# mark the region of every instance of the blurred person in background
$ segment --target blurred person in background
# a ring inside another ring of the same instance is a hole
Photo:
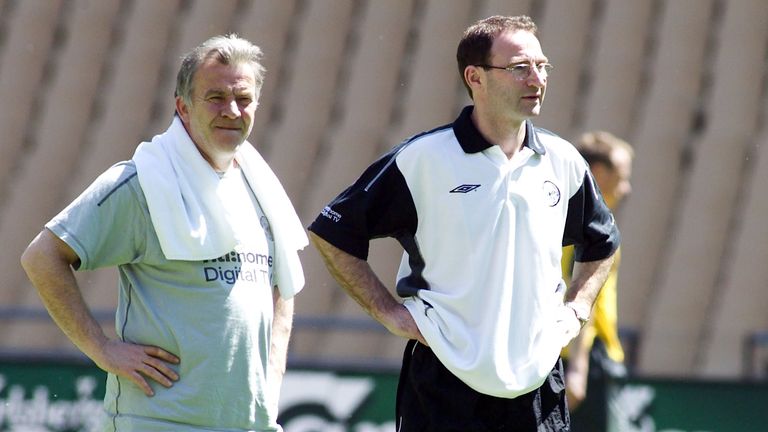
[[[108,373],[105,405],[108,419],[105,431],[277,431],[277,402],[285,366],[293,313],[293,296],[303,288],[304,278],[297,251],[309,243],[304,230],[278,180],[248,141],[264,78],[260,48],[232,34],[208,39],[185,56],[177,76],[176,115],[167,131],[138,146],[132,159],[110,167],[76,199],[50,221],[24,252],[21,263],[55,322],[81,351]],[[115,325],[118,339],[107,337],[85,302],[72,270],[89,270],[116,265],[119,272],[119,291]]]
[[[617,285],[620,254],[619,249],[607,279],[595,302],[591,319],[563,353],[566,364],[566,384],[569,406],[573,410],[572,423],[574,431],[591,431],[593,426],[605,420],[595,417],[604,412],[605,398],[603,386],[606,378],[625,376],[624,353],[618,334],[617,307]],[[624,199],[631,191],[630,181],[634,152],[630,144],[606,131],[591,131],[583,134],[574,144],[587,162],[607,205],[612,211],[616,211]],[[562,262],[564,280],[570,282],[574,255],[573,246],[564,247]],[[587,392],[588,383],[594,383],[594,391]]]
[[[356,182],[325,207],[309,228],[311,239],[339,284],[373,317],[394,334],[408,339],[403,360],[396,402],[397,432],[570,431],[560,350],[578,334],[607,275],[619,242],[619,233],[584,160],[570,143],[549,132],[534,126],[530,119],[539,115],[552,65],[542,51],[535,23],[527,16],[508,17],[494,16],[472,24],[463,35],[457,50],[458,70],[474,104],[464,108],[453,123],[410,137],[371,165]],[[369,241],[381,237],[394,237],[405,248],[395,289],[404,302],[395,298],[367,263]],[[576,245],[576,263],[571,287],[564,287],[560,265],[563,242]]]

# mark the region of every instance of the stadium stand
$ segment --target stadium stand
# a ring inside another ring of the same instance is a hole
[[[632,136],[636,147],[636,156],[633,166],[635,187],[621,215],[624,219],[621,227],[624,238],[633,239],[623,244],[625,263],[621,271],[621,297],[624,305],[637,305],[622,309],[622,322],[628,326],[638,328],[642,325],[652,286],[656,283],[658,267],[668,245],[671,221],[677,206],[677,194],[683,177],[685,150],[693,136],[699,132],[694,122],[699,107],[699,95],[702,85],[710,21],[713,11],[713,2],[686,1],[679,2],[665,2],[654,32],[655,57],[647,60],[651,70],[645,99],[639,109]]]
[[[537,123],[546,124],[551,128],[565,128],[569,131],[577,116],[581,115],[581,107],[583,103],[580,85],[585,78],[591,55],[594,35],[590,30],[594,24],[594,12],[591,7],[591,0],[578,0],[559,4],[546,1],[542,18],[538,20],[542,29],[547,28],[553,29],[541,33],[540,41],[543,47],[547,47],[545,53],[554,65],[553,76],[558,77],[548,84],[546,102],[558,109],[544,109]],[[568,44],[561,43],[567,39]],[[559,133],[566,134],[565,130]]]
[[[45,315],[17,260],[24,248],[45,222],[110,164],[130,157],[138,143],[165,129],[173,113],[173,91],[180,55],[213,34],[236,32],[262,46],[267,75],[251,138],[279,175],[306,224],[375,157],[417,132],[452,121],[461,106],[469,102],[455,67],[455,48],[461,32],[470,22],[490,14],[530,14],[539,24],[543,49],[555,66],[541,118],[535,123],[571,139],[586,129],[606,129],[634,144],[636,152],[632,194],[617,215],[624,238],[619,290],[621,327],[637,337],[632,366],[638,374],[698,377],[743,377],[745,340],[768,327],[768,227],[768,129],[767,75],[768,9],[764,0],[545,0],[219,0],[60,0],[40,1],[0,0],[0,157],[0,273],[0,352],[69,351],[75,349]],[[308,285],[297,301],[297,324],[291,348],[292,358],[318,362],[335,360],[398,363],[404,343],[370,320],[334,283],[310,247],[303,254]],[[78,274],[88,302],[101,314],[108,329],[116,296],[114,270]],[[401,252],[392,239],[373,243],[369,261],[391,287]]]
[[[727,2],[718,26],[712,26],[718,37],[712,47],[712,55],[704,63],[712,78],[711,87],[705,90],[703,132],[692,140],[693,162],[683,181],[683,192],[678,197],[675,217],[679,219],[672,237],[677,240],[667,246],[668,255],[658,270],[660,276],[650,296],[651,304],[643,324],[643,349],[639,360],[641,369],[649,373],[684,374],[701,368],[697,353],[713,314],[723,303],[720,296],[723,267],[731,260],[727,253],[735,236],[732,232],[738,196],[743,182],[743,170],[746,151],[754,136],[762,106],[760,89],[764,80],[765,58],[754,53],[767,53],[768,29],[764,24],[768,18],[768,10],[762,2]],[[732,319],[741,319],[739,314]]]

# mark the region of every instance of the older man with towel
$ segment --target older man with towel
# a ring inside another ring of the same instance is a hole
[[[305,232],[282,186],[256,150],[247,142],[264,77],[260,48],[234,35],[212,37],[186,55],[179,70],[176,91],[176,115],[167,131],[139,145],[132,159],[112,166],[75,200],[48,223],[23,254],[22,264],[54,321],[80,350],[108,373],[105,407],[110,431],[281,431],[276,421],[279,390],[285,365],[293,311],[293,297],[305,284],[297,252],[308,244]],[[117,341],[106,336],[84,302],[72,270],[88,270],[115,265],[119,270],[119,295],[116,316]]]

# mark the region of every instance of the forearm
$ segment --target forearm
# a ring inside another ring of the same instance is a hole
[[[279,291],[275,288],[274,297],[274,314],[272,327],[271,348],[269,359],[269,364],[270,368],[274,374],[275,383],[275,387],[279,389],[286,369],[289,342],[292,329],[294,310],[294,299],[285,300],[280,296]]]
[[[396,299],[383,284],[373,271],[367,262],[349,254],[337,248],[310,231],[310,238],[322,257],[329,271],[342,288],[372,317],[383,325],[392,333],[398,336],[410,339],[415,339],[426,345],[427,343],[420,332],[413,318],[403,304]]]
[[[128,343],[109,339],[91,313],[83,298],[72,269],[72,264],[77,262],[78,258],[74,251],[65,243],[48,230],[44,230],[36,237],[23,254],[21,261],[22,265],[52,318],[72,342],[99,367],[108,372],[128,379],[137,385],[148,397],[155,393],[146,379],[151,379],[166,387],[170,387],[180,377],[168,364],[179,364],[178,357],[158,347]]]
[[[310,238],[322,257],[330,273],[343,289],[371,316],[378,321],[384,323],[387,315],[393,308],[401,307],[401,305],[391,294],[376,275],[367,262],[342,251],[310,231]]]
[[[71,266],[76,259],[74,253],[57,238],[47,230],[41,233],[30,245],[22,257],[22,266],[53,320],[71,341],[84,353],[98,363],[99,353],[108,339],[98,322],[94,318],[82,296]]]
[[[568,366],[565,372],[566,387],[567,391],[569,408],[574,409],[579,406],[586,396],[589,367],[589,357],[590,343],[587,336],[589,323],[570,344],[568,350]]]
[[[587,331],[589,324],[587,325],[574,340],[572,340],[568,347],[568,368],[567,372],[587,373],[589,362],[589,354],[590,346],[588,346],[589,342],[587,339]]]
[[[571,282],[565,296],[565,301],[577,303],[585,305],[591,308],[607,278],[614,259],[613,255],[602,260],[586,262],[575,262]]]

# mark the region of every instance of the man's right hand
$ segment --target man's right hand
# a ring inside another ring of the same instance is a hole
[[[177,365],[181,361],[178,357],[156,346],[132,344],[112,339],[109,339],[102,347],[100,354],[93,359],[100,368],[115,375],[129,379],[140,388],[148,396],[153,396],[154,392],[148,382],[147,377],[169,389],[179,378],[178,373],[171,368],[170,364]]]
[[[390,293],[365,260],[356,257],[338,248],[310,230],[309,236],[312,243],[317,249],[324,261],[330,273],[339,284],[368,314],[383,325],[393,334],[410,339],[415,339],[422,343],[427,345],[414,320],[409,311]]]
[[[424,338],[410,312],[403,304],[398,304],[387,311],[387,315],[377,317],[380,322],[392,333],[398,336],[408,339],[413,339],[417,340],[424,345],[429,346]]]
[[[83,297],[73,272],[72,266],[79,261],[79,257],[71,247],[48,229],[43,229],[39,235],[31,242],[21,257],[21,264],[52,318],[72,342],[101,368],[106,371],[129,379],[142,389],[147,396],[155,394],[145,378],[149,378],[169,388],[174,380],[178,380],[178,374],[170,368],[169,364],[178,364],[180,360],[174,355],[157,347],[131,344],[109,339],[91,313]]]

